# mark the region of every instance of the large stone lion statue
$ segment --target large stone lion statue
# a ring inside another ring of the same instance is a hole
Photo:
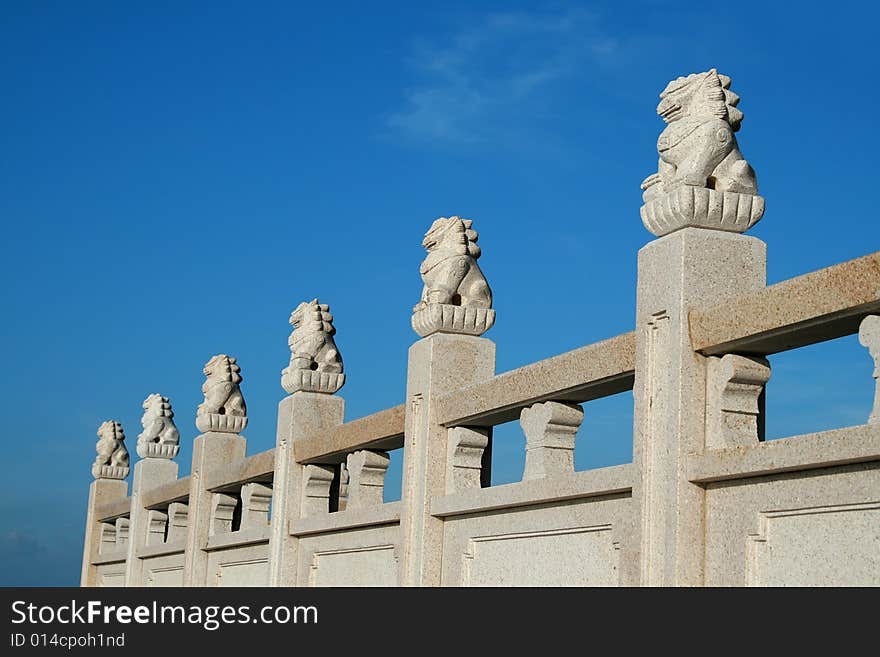
[[[329,304],[320,304],[317,298],[311,301],[300,303],[290,316],[289,322],[294,328],[289,337],[288,343],[291,351],[290,365],[281,373],[285,374],[294,370],[308,370],[322,372],[339,373],[343,372],[343,362],[333,337],[336,331],[333,325],[333,317],[329,310]]]
[[[96,445],[97,455],[94,464],[95,469],[105,466],[129,468],[129,454],[124,444],[124,433],[120,422],[110,420],[102,423],[97,432],[99,439]]]
[[[174,446],[179,445],[179,432],[173,420],[174,414],[169,399],[158,394],[154,393],[147,397],[142,406],[144,411],[141,421],[144,431],[137,437],[138,453],[144,457],[143,450],[146,444],[151,443]]]
[[[477,244],[478,234],[472,227],[472,221],[454,216],[449,218],[438,218],[425,235],[422,245],[428,253],[421,266],[420,272],[424,285],[420,302],[414,308],[414,313],[431,304],[443,304],[468,307],[492,308],[492,292],[477,262],[482,252]]]
[[[198,407],[198,415],[213,414],[236,416],[242,417],[246,415],[246,405],[239,386],[242,378],[235,358],[221,354],[213,357],[208,361],[203,370],[206,380],[202,387],[204,395],[204,400]]]
[[[658,172],[645,179],[642,184],[643,198],[647,202],[659,194],[670,192],[682,185],[757,195],[757,183],[754,171],[741,154],[734,133],[739,130],[744,115],[736,108],[740,98],[730,90],[731,79],[712,69],[707,72],[680,77],[670,82],[662,93],[657,112],[668,125],[661,134],[657,143],[659,158]]]

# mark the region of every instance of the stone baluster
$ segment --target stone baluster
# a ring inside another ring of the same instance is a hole
[[[385,451],[359,450],[348,455],[347,462],[347,470],[349,475],[347,504],[346,509],[351,510],[378,506],[383,503],[385,477],[390,461],[389,455]]]
[[[706,447],[719,449],[753,445],[763,439],[763,426],[760,399],[771,373],[769,362],[763,358],[752,358],[731,354],[720,357],[710,357],[707,362],[707,384]]]
[[[150,546],[163,544],[165,541],[168,519],[168,514],[158,510],[150,510],[147,514],[147,530],[146,545]]]
[[[130,518],[121,517],[116,519],[115,523],[116,535],[116,543],[117,547],[129,545],[130,531]]]
[[[253,482],[242,485],[240,494],[242,507],[241,524],[241,529],[253,529],[268,526],[269,522],[269,513],[272,500],[272,488],[263,484]]]
[[[188,521],[188,505],[180,502],[169,503],[167,515],[168,515],[168,528],[166,540],[167,543],[174,543],[181,540],[186,540]]]
[[[446,493],[451,493],[472,488],[484,487],[490,485],[491,443],[492,427],[453,427],[448,430],[448,445]]]
[[[869,315],[862,320],[859,331],[859,338],[860,344],[868,349],[874,364],[873,377],[875,381],[874,400],[871,413],[867,423],[880,423],[880,315]]]
[[[211,498],[211,519],[209,533],[210,536],[229,533],[233,531],[233,524],[235,512],[239,502],[236,496],[220,493],[214,493]]]
[[[574,473],[574,459],[575,437],[583,419],[584,412],[580,405],[549,401],[535,404],[522,410],[520,422],[527,439],[523,481],[568,475]]]
[[[329,513],[331,487],[334,479],[334,470],[333,466],[307,465],[303,467],[303,483],[301,517],[305,517]]]

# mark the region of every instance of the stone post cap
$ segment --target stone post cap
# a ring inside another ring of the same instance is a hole
[[[196,419],[196,427],[203,432],[240,433],[247,426],[246,405],[240,389],[242,378],[235,358],[220,354],[211,358],[202,370],[207,379],[201,388],[205,399],[198,407]]]
[[[299,304],[290,316],[289,322],[293,329],[289,337],[288,342],[291,354],[289,364],[282,372],[281,385],[290,394],[300,391],[333,394],[341,388],[345,381],[342,358],[334,339],[336,331],[329,305],[320,303],[316,297],[311,301],[305,301]]]
[[[730,90],[731,79],[713,69],[678,78],[668,84],[661,94],[657,112],[667,124],[657,142],[659,157],[658,171],[645,179],[641,185],[644,203],[640,212],[645,228],[659,237],[686,227],[695,227],[742,233],[759,221],[764,214],[765,200],[759,195],[755,172],[740,151],[735,135],[743,119],[743,114],[737,107],[741,98]]]
[[[97,432],[99,439],[96,445],[97,456],[91,468],[92,475],[96,479],[111,479],[120,480],[125,478],[129,472],[129,454],[124,443],[125,436],[121,424],[114,420],[109,420],[102,423]]]
[[[412,327],[419,336],[425,337],[435,333],[450,333],[480,336],[494,324],[495,312],[492,308],[492,291],[477,262],[482,250],[477,244],[478,234],[473,228],[472,220],[453,216],[448,218],[442,217],[436,219],[425,235],[422,245],[428,252],[421,265],[420,272],[424,286],[419,303],[414,307],[411,322]]]
[[[138,436],[137,445],[137,454],[143,458],[159,458],[170,459],[175,457],[179,450],[179,432],[173,420],[174,414],[169,399],[154,392],[146,398],[142,405],[144,412],[141,421],[144,431]]]

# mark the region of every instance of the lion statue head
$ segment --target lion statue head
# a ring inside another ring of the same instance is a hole
[[[329,311],[329,304],[320,304],[317,298],[310,301],[300,303],[291,314],[289,320],[290,325],[294,327],[294,335],[298,333],[324,333],[331,336],[336,332],[332,322],[333,318]]]
[[[682,119],[710,119],[714,118],[726,121],[735,133],[739,128],[743,119],[743,113],[736,108],[740,98],[730,90],[731,78],[720,74],[713,68],[706,72],[680,77],[670,82],[660,95],[661,101],[657,108],[657,112],[667,124]]]
[[[480,257],[481,251],[477,243],[479,235],[472,227],[472,219],[463,219],[457,216],[447,218],[441,217],[435,220],[423,238],[422,246],[429,252],[429,257],[434,254],[438,254],[448,257],[455,255],[467,255],[475,259]]]
[[[221,382],[241,383],[242,379],[240,375],[240,368],[236,363],[236,359],[223,354],[219,354],[212,357],[206,364],[203,369],[203,373],[206,377],[206,381],[202,388],[204,393],[205,387],[209,387]]]

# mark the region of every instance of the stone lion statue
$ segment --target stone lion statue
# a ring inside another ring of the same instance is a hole
[[[645,179],[641,185],[645,203],[660,194],[669,192],[682,185],[757,195],[757,181],[753,169],[741,154],[734,133],[739,130],[744,115],[736,107],[741,99],[729,89],[732,80],[712,69],[707,72],[680,77],[670,82],[661,94],[657,112],[668,125],[661,134],[657,143],[659,158],[658,172]]]
[[[416,312],[431,304],[443,304],[468,307],[492,308],[492,292],[477,262],[481,254],[480,248],[476,243],[479,235],[472,227],[472,221],[455,216],[449,218],[439,217],[426,233],[422,245],[428,253],[419,270],[424,284],[420,302],[412,309]]]
[[[129,454],[124,444],[124,433],[120,422],[110,420],[102,423],[97,432],[99,439],[96,445],[97,456],[94,463],[93,469],[105,466],[125,468],[129,468]]]
[[[211,358],[202,370],[207,379],[201,388],[204,394],[204,400],[198,407],[197,415],[211,414],[235,416],[246,416],[246,405],[239,386],[242,378],[235,358],[220,354]]]
[[[294,370],[306,370],[335,373],[341,373],[343,369],[343,362],[333,337],[336,331],[333,325],[333,317],[329,310],[329,304],[320,304],[317,298],[311,301],[300,303],[290,316],[289,322],[294,328],[288,339],[291,355],[290,364],[281,374],[287,374]]]
[[[148,396],[142,405],[144,412],[141,421],[144,431],[137,437],[138,453],[144,456],[141,452],[147,444],[152,443],[163,445],[175,446],[179,444],[179,432],[173,420],[174,414],[169,399],[155,393]]]

